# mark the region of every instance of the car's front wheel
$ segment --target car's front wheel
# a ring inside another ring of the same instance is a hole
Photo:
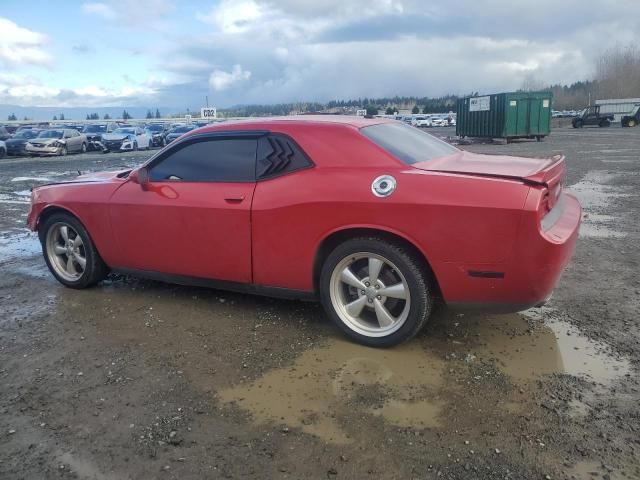
[[[101,259],[88,233],[82,224],[73,215],[62,213],[56,213],[45,220],[39,229],[39,235],[46,263],[49,269],[56,279],[67,287],[79,289],[90,287],[105,278],[108,272],[108,268]]]
[[[411,339],[424,327],[430,315],[433,301],[429,279],[419,258],[406,248],[378,237],[362,237],[348,240],[334,249],[327,258],[322,269],[320,281],[320,292],[323,305],[329,316],[346,335],[358,342],[372,347],[389,347]]]

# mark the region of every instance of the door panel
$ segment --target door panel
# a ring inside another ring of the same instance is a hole
[[[139,184],[129,181],[116,191],[111,200],[110,215],[121,261],[118,267],[213,279],[247,283],[251,282],[251,232],[250,213],[255,183],[230,183],[161,181],[148,183],[148,190],[144,191]]]

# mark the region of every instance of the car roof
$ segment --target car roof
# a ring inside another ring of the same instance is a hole
[[[321,126],[330,124],[337,125],[343,125],[353,127],[359,129],[364,127],[378,124],[395,122],[395,120],[383,118],[367,118],[360,116],[328,115],[300,115],[296,116],[252,118],[232,120],[206,126],[198,129],[198,133],[205,133],[210,131],[231,130],[239,130],[245,127],[249,130],[260,129],[269,130],[270,126],[285,126],[290,125]]]

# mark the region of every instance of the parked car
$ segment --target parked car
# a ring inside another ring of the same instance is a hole
[[[197,127],[194,125],[181,125],[173,128],[168,132],[165,138],[167,144],[168,144],[180,137],[184,134],[191,131]]]
[[[30,129],[24,129],[19,131],[14,134],[14,136],[6,141],[7,153],[9,155],[26,155],[26,143],[30,140],[36,138],[41,131],[38,129],[32,128]]]
[[[102,142],[105,148],[105,151],[134,151],[140,149],[150,149],[152,145],[152,141],[151,136],[146,133],[141,127],[133,126],[129,126],[125,127],[121,126],[111,133],[106,133],[102,135]]]
[[[87,140],[85,135],[80,133],[74,129],[67,129],[57,128],[41,131],[36,138],[27,141],[25,150],[30,156],[51,155],[58,155],[63,156],[69,153],[74,152],[83,153],[87,151]]]
[[[45,261],[53,276],[69,288],[85,288],[102,281],[110,270],[170,281],[269,295],[313,299],[319,298],[331,319],[348,337],[370,346],[391,346],[413,337],[426,324],[437,296],[452,307],[516,311],[543,304],[550,296],[561,273],[573,253],[581,218],[579,201],[564,191],[565,157],[527,158],[476,154],[458,149],[420,130],[393,120],[356,117],[303,116],[289,119],[257,119],[213,125],[189,132],[151,157],[143,166],[132,170],[85,175],[63,183],[33,188],[27,226],[39,234]]]
[[[582,113],[572,119],[572,124],[573,128],[581,128],[584,126],[588,126],[609,127],[614,120],[614,114],[604,114],[600,113],[600,105],[595,106],[591,106],[583,110]]]
[[[87,137],[88,142],[89,150],[103,150],[104,148],[102,145],[102,135],[106,133],[111,133],[117,129],[118,125],[114,122],[110,122],[102,124],[88,124],[83,127],[82,131]]]
[[[4,141],[0,140],[0,158],[3,158],[7,153],[7,149],[6,145]]]
[[[169,131],[165,124],[150,124],[146,126],[147,133],[151,136],[152,140],[152,146],[157,147],[164,147],[166,144],[166,136]]]
[[[412,126],[417,127],[430,127],[432,126],[432,122],[431,117],[424,115],[420,116],[417,116],[412,119],[411,124]]]
[[[3,141],[7,140],[7,139],[11,138],[11,132],[10,134],[6,127],[2,126],[0,126],[0,140]]]
[[[448,120],[446,116],[434,116],[432,119],[432,126],[437,127],[448,126],[449,124]]]

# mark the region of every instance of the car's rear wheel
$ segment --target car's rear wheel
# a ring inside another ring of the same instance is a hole
[[[56,279],[66,286],[72,288],[80,289],[89,287],[104,279],[108,272],[108,268],[101,259],[88,233],[81,223],[73,215],[62,213],[57,213],[46,219],[39,230],[39,235],[43,248],[43,252],[47,266]]]
[[[372,347],[387,347],[399,344],[413,337],[421,330],[428,320],[433,302],[428,277],[422,267],[420,260],[409,250],[379,237],[362,237],[348,240],[334,249],[327,258],[322,269],[320,281],[321,300],[326,311],[339,328],[348,336],[358,342]]]
[[[599,122],[599,127],[609,127],[610,125],[610,121],[608,120],[603,120]]]

